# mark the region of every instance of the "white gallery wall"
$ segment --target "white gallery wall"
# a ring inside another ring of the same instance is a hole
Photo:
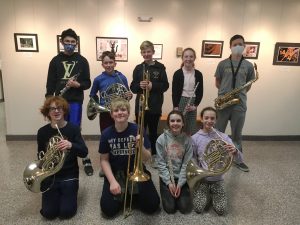
[[[75,30],[80,37],[81,54],[89,60],[92,81],[102,71],[101,62],[96,60],[96,37],[128,37],[128,62],[118,62],[116,69],[124,73],[131,83],[134,66],[142,62],[139,47],[142,40],[148,40],[158,44],[163,44],[163,57],[160,61],[166,65],[170,86],[174,71],[179,68],[181,61],[176,55],[176,47],[193,47],[197,53],[196,68],[202,72],[204,77],[204,96],[199,108],[214,104],[213,100],[217,97],[217,90],[214,83],[214,72],[219,61],[230,55],[229,38],[235,34],[242,34],[247,41],[260,42],[260,47],[258,59],[249,61],[256,62],[260,76],[258,81],[254,83],[248,95],[248,110],[243,135],[300,135],[299,102],[300,66],[272,66],[275,42],[300,42],[300,0],[294,0],[115,0],[9,0],[0,0],[0,28],[1,32],[0,55],[5,101],[7,135],[31,135],[36,134],[38,128],[46,123],[38,110],[44,99],[46,81],[49,61],[57,54],[56,35],[60,34],[64,29],[71,28]],[[15,51],[14,33],[38,33],[39,52],[28,53]],[[201,58],[201,48],[202,40],[224,40],[223,58]],[[89,122],[85,113],[89,90],[85,94],[83,121],[83,134],[90,135],[99,133],[98,119]],[[166,114],[172,109],[171,86],[165,94],[163,113]],[[138,22],[137,16],[153,16],[152,22]],[[134,106],[133,99],[130,106]]]

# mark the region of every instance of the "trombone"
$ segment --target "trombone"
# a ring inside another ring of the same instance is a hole
[[[149,96],[149,90],[146,86],[146,89],[143,89],[143,94],[145,98],[145,110],[149,110],[148,102]],[[148,69],[146,72],[145,68],[145,64],[143,64],[143,81],[147,81],[147,86],[150,80],[150,75]]]
[[[139,103],[140,111],[139,109],[138,122],[138,132],[139,138],[136,144],[135,151],[135,157],[133,171],[134,172],[130,173],[131,155],[133,154],[132,147],[131,139],[130,137],[129,152],[127,170],[127,174],[125,191],[124,204],[124,209],[123,213],[125,218],[126,218],[131,215],[132,200],[133,192],[133,187],[134,183],[139,182],[144,182],[149,180],[150,176],[146,173],[145,173],[143,169],[142,156],[142,152],[144,143],[143,139],[144,135],[144,120],[145,108],[146,104],[145,97],[142,93],[140,96]],[[128,188],[128,184],[130,180],[131,182],[130,203],[129,208],[130,209],[126,210],[127,200]]]

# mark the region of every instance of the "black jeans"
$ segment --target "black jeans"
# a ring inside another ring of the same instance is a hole
[[[181,193],[179,197],[178,198],[174,198],[171,194],[167,185],[160,179],[160,192],[162,200],[162,204],[164,209],[167,213],[171,214],[175,213],[177,209],[182,213],[185,214],[191,212],[192,208],[192,204],[191,200],[190,191],[188,186],[186,182],[181,189]],[[177,181],[174,182],[177,183]]]
[[[148,127],[149,134],[149,138],[151,143],[151,151],[152,155],[155,155],[156,153],[156,148],[157,132],[159,120],[161,116],[160,114],[152,114],[145,111],[144,120],[144,127],[146,131]],[[138,123],[138,117],[136,114],[136,123]]]
[[[160,200],[159,196],[151,179],[144,182],[137,182],[138,188],[138,194],[134,195],[133,201],[142,212],[150,214],[155,212],[159,208]],[[101,199],[100,200],[100,206],[102,211],[104,215],[108,217],[112,217],[116,215],[124,206],[124,200],[120,201],[120,198],[118,198],[110,192],[110,184],[106,177],[104,177],[104,181]],[[127,201],[129,201],[130,195],[127,196]],[[151,175],[150,172],[147,171],[148,174]]]

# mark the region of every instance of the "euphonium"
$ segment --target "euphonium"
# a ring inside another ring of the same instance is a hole
[[[215,99],[215,107],[218,111],[219,110],[223,109],[232,105],[239,104],[240,102],[240,100],[239,95],[241,91],[249,86],[257,80],[258,80],[259,76],[257,69],[257,65],[254,63],[255,74],[255,78],[252,80],[251,80],[245,84],[238,88],[236,88],[222,96],[219,96],[219,97]]]
[[[39,155],[41,159],[35,161],[28,164],[25,169],[23,175],[23,180],[25,185],[27,189],[35,193],[45,192],[51,188],[47,186],[47,189],[43,190],[41,184],[45,179],[57,173],[62,167],[69,151],[62,151],[57,148],[57,144],[63,139],[63,137],[59,130],[58,126],[56,125],[59,135],[56,135],[50,138],[48,143],[47,150],[43,155],[44,156]]]
[[[127,175],[125,192],[124,209],[124,216],[125,218],[129,216],[131,212],[132,199],[133,191],[133,183],[138,182],[142,182],[147,181],[151,178],[150,177],[147,173],[144,172],[143,165],[142,152],[144,144],[144,125],[145,103],[145,98],[143,94],[141,94],[140,97],[139,107],[140,107],[138,118],[138,131],[139,139],[137,144],[136,142],[135,155],[135,159],[134,164],[133,171],[131,174],[129,170],[130,166],[131,155],[132,153],[133,155],[130,142],[130,153],[128,159]],[[131,187],[131,194],[129,210],[126,212],[128,185],[129,179],[132,183]]]
[[[194,190],[194,185],[201,180],[206,177],[214,176],[218,176],[223,174],[229,170],[232,164],[233,160],[233,155],[228,153],[225,146],[227,144],[218,133],[215,129],[213,129],[216,133],[221,139],[214,139],[209,142],[206,147],[201,161],[207,165],[202,165],[208,169],[200,168],[197,163],[192,160],[187,164],[186,172],[187,182],[191,190]]]

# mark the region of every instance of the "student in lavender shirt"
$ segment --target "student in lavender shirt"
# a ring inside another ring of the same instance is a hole
[[[226,143],[226,149],[228,153],[234,155],[236,162],[243,162],[242,154],[239,150],[235,148],[231,139],[225,134],[216,130],[213,128],[216,122],[217,117],[216,110],[212,107],[206,107],[201,111],[200,115],[203,126],[197,133],[192,136],[194,143],[194,151],[193,156],[199,166],[207,170],[207,166],[202,157],[206,147],[209,142],[214,139],[221,139],[220,136]],[[224,174],[219,176],[207,177],[197,183],[193,189],[193,194],[192,192],[194,210],[198,213],[202,213],[207,206],[211,203],[213,208],[218,215],[223,215],[227,210],[227,198],[225,190],[224,181]]]

